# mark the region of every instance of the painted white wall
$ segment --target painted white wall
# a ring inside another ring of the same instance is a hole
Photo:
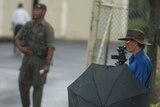
[[[2,15],[0,17],[0,36],[3,37],[1,36],[9,37],[13,37],[13,33],[11,27],[11,17],[12,13],[17,7],[18,3],[21,3],[19,2],[23,3],[24,7],[24,9],[25,7],[27,11],[31,14],[32,0],[0,0],[0,6],[1,4],[0,9],[1,12],[0,12]]]
[[[3,15],[4,17],[3,12],[3,1],[5,0],[0,0],[0,14],[1,12],[0,19],[0,35],[4,34],[2,32],[3,28],[2,30],[3,26]]]
[[[92,4],[93,0],[39,0],[39,2],[44,3],[46,4],[48,8],[46,16],[46,20],[51,23],[54,28],[55,32],[55,38],[73,40],[87,40],[89,36],[90,30],[90,25],[92,8]],[[0,14],[1,12],[0,19],[0,37],[3,36],[8,37],[12,37],[13,33],[11,29],[11,15],[13,11],[17,8],[17,4],[20,2],[22,2],[29,13],[32,14],[32,1],[34,0],[0,0]]]
[[[108,6],[110,6],[115,9],[112,10],[112,16],[110,28],[110,41],[114,42],[119,40],[117,39],[124,36],[125,36],[128,26],[128,8],[129,0],[102,0],[103,4],[103,5]]]
[[[58,38],[73,40],[87,40],[89,36],[90,30],[90,25],[92,8],[92,4],[93,0],[41,0],[39,1],[46,4],[48,8],[46,16],[46,19],[50,22],[51,22],[54,27],[55,31],[55,37]]]

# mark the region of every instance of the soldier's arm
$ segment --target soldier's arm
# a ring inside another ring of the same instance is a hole
[[[24,54],[29,56],[33,55],[32,54],[31,50],[27,47],[25,47],[21,46],[21,43],[19,38],[17,36],[15,40],[17,48]]]
[[[15,38],[16,47],[21,51],[19,52],[21,52],[26,55],[31,56],[32,54],[31,49],[30,51],[29,47],[26,47],[22,46],[21,42],[21,38],[24,36],[23,33],[26,27],[27,26],[29,26],[27,25],[31,23],[29,22],[25,24],[18,33]]]
[[[44,69],[47,74],[49,71],[51,61],[54,53],[54,49],[52,47],[48,47],[47,54],[46,62],[44,66]]]
[[[44,68],[47,73],[49,71],[49,67],[52,60],[52,58],[54,54],[55,49],[54,44],[54,31],[52,27],[50,25],[47,29],[46,33],[47,47],[48,51],[47,49],[47,56],[45,66]]]
[[[50,63],[52,59],[54,52],[53,48],[48,47],[47,57],[46,61],[46,65],[50,65]]]
[[[46,64],[50,64],[51,61],[54,53],[55,48],[54,45],[54,31],[52,27],[53,26],[49,26],[47,29],[46,34],[47,45],[48,49],[47,54],[47,60]]]

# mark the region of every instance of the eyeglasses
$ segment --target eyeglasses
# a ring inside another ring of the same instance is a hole
[[[131,43],[135,43],[137,41],[132,40],[128,40],[128,42],[127,40],[125,44],[127,45]]]
[[[128,40],[128,42],[127,40],[125,44],[127,45],[132,42],[130,41],[132,40]]]

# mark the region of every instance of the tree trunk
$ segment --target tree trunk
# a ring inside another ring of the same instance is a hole
[[[160,5],[160,0],[149,0],[150,10],[149,28],[149,41],[153,44],[150,46],[148,46],[147,52],[149,56],[151,59],[153,65],[153,69],[151,85],[151,103],[155,103],[156,102],[156,98],[155,95],[156,97],[155,87],[156,73],[157,57],[157,50],[158,42],[159,38],[158,40],[158,35],[160,34],[159,30],[158,26],[159,28],[160,16],[160,8],[159,3]]]

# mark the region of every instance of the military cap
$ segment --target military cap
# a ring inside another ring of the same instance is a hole
[[[47,8],[45,4],[39,3],[37,4],[36,4],[34,8],[36,9],[36,8],[40,9],[47,10]]]

